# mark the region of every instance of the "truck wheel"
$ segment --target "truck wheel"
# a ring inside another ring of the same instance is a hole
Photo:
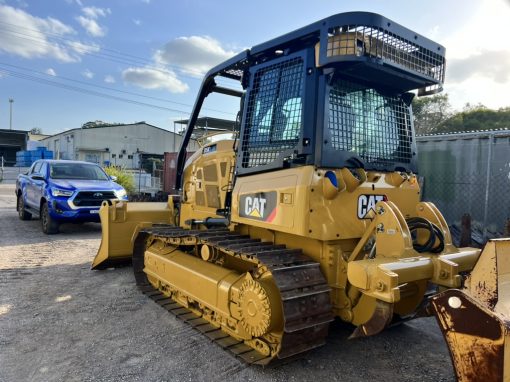
[[[17,200],[17,204],[18,214],[20,220],[30,220],[32,216],[33,215],[25,210],[23,195],[19,195]]]
[[[41,211],[40,213],[42,229],[43,233],[48,234],[54,234],[58,233],[59,223],[52,219],[52,218],[49,213],[47,203],[43,203],[41,207]]]

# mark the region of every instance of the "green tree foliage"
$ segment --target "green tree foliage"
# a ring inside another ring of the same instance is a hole
[[[129,173],[125,171],[125,169],[113,166],[108,166],[104,168],[106,173],[110,176],[114,176],[117,178],[115,182],[122,186],[128,194],[132,194],[135,190],[133,177]]]
[[[436,133],[438,127],[452,116],[452,112],[448,97],[448,94],[440,94],[428,97],[415,97],[412,104],[414,120],[414,123],[416,134],[427,134]]]
[[[461,112],[454,112],[451,107],[448,98],[448,94],[430,96],[413,99],[413,111],[416,134],[424,134],[447,133],[473,131],[503,129],[510,129],[510,107],[501,108],[497,110],[490,109],[479,103],[474,105],[467,103]]]
[[[464,131],[485,130],[506,129],[510,129],[510,107],[502,108],[495,110],[488,109],[482,105],[482,107],[471,108],[455,114],[450,118],[442,123],[438,127],[437,132],[451,132]]]

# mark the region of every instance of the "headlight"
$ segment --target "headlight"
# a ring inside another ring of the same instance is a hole
[[[117,190],[115,191],[115,195],[120,199],[127,195],[126,191],[124,190],[126,189],[120,189],[122,190]]]
[[[54,188],[52,188],[51,191],[53,196],[57,197],[60,196],[68,197],[70,196],[75,192],[73,191],[65,190]]]

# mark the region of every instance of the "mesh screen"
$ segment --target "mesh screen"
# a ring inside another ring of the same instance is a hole
[[[406,40],[402,37],[380,28],[376,28],[368,26],[350,25],[340,27],[330,31],[330,36],[328,40],[327,57],[342,55],[367,55],[388,60],[429,77],[437,81],[444,82],[444,77],[445,57],[433,51],[420,46],[418,43]]]
[[[224,72],[224,75],[228,76],[228,77],[237,79],[241,79],[243,74],[243,70],[241,69],[229,69]]]
[[[247,168],[263,165],[273,162],[283,150],[294,147],[299,139],[301,128],[303,77],[303,60],[299,57],[260,69],[255,74],[253,86],[247,107],[247,116],[243,139],[243,154],[242,167]]]
[[[384,95],[373,89],[363,87],[344,80],[339,80],[330,88],[329,97],[329,119],[328,124],[331,146],[335,149],[350,152],[362,158],[366,164],[385,165],[396,162],[409,163],[411,159],[411,145],[412,137],[409,108],[398,96],[390,96]]]

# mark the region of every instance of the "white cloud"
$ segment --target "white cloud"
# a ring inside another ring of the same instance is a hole
[[[52,76],[56,76],[57,75],[54,69],[53,68],[49,68],[44,72],[47,74]]]
[[[111,75],[106,75],[104,78],[104,82],[107,83],[111,84],[116,82],[114,77]]]
[[[85,29],[88,34],[94,37],[101,37],[105,36],[106,32],[106,28],[102,27],[98,24],[96,20],[83,16],[79,16],[75,18],[84,29]]]
[[[81,54],[85,54],[99,52],[100,50],[100,46],[96,44],[87,44],[77,41],[68,41],[67,44],[71,49],[77,53]]]
[[[81,9],[85,16],[86,16],[93,19],[97,19],[99,17],[104,17],[109,14],[111,14],[111,10],[108,8],[100,8],[93,6],[89,6],[91,7],[85,7]]]
[[[189,89],[188,85],[178,77],[183,74],[200,77],[212,67],[229,58],[236,53],[235,52],[224,49],[218,41],[208,36],[192,36],[188,37],[180,37],[173,40],[164,45],[161,49],[157,50],[153,58],[155,63],[153,67],[133,67],[123,71],[122,75],[123,81],[146,89],[165,89],[173,93],[181,93],[185,92]],[[177,67],[176,70],[164,69],[169,67]]]
[[[164,89],[169,91],[172,93],[181,93],[185,92],[189,89],[188,85],[179,80],[173,71],[151,68],[128,68],[122,72],[122,77],[125,82],[147,89]]]
[[[81,8],[83,15],[77,16],[76,19],[79,23],[86,31],[90,35],[94,37],[101,37],[105,36],[107,31],[106,27],[101,26],[96,20],[101,17],[105,17],[111,13],[110,8],[101,8],[93,6],[88,7]]]
[[[451,59],[448,64],[447,68],[448,80],[451,83],[457,83],[462,82],[473,77],[481,77],[492,81],[496,83],[505,83],[510,82],[510,50],[486,51],[484,50],[477,54],[471,55],[465,58]]]
[[[444,38],[439,41],[446,47],[447,61],[447,71],[445,83],[445,89],[450,95],[450,101],[455,108],[460,109],[466,102],[475,103],[479,102],[489,107],[494,108],[509,106],[508,95],[508,90],[510,83],[510,46],[508,42],[510,35],[508,31],[508,20],[510,20],[510,3],[506,0],[476,1],[477,8],[470,12],[471,17],[464,19],[461,25],[451,33],[445,33]]]
[[[75,3],[81,7],[84,5],[82,4],[81,0],[65,0],[68,4],[72,4]]]
[[[0,30],[0,37],[2,42],[0,45],[0,52],[3,52],[23,57],[28,59],[33,58],[53,58],[62,62],[75,62],[80,61],[80,55],[76,52],[70,49],[66,44],[56,40],[51,36],[56,35],[68,38],[77,33],[73,28],[52,17],[42,18],[34,16],[21,9],[5,5],[0,4],[0,23],[5,26]]]
[[[449,59],[456,58],[464,58],[479,53],[483,50],[499,50],[510,47],[504,42],[508,37],[508,20],[510,20],[510,3],[506,0],[477,1],[478,8],[472,10],[470,19],[465,19],[457,29],[445,37],[442,42],[447,47],[447,56]]]
[[[158,64],[169,65],[175,65],[180,67],[184,73],[200,77],[211,68],[225,60],[233,56],[235,52],[224,49],[218,41],[211,37],[207,36],[191,36],[189,37],[179,37],[169,42],[157,51],[154,58]]]
[[[142,25],[141,24],[141,20],[137,19],[133,19],[133,23],[138,26]]]
[[[81,74],[86,78],[91,79],[93,78],[95,74],[91,71],[89,69],[85,69]]]

